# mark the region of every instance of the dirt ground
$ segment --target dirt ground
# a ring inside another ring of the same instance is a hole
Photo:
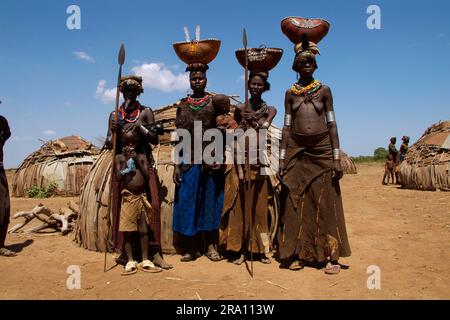
[[[225,261],[213,262],[203,257],[194,262],[181,263],[178,255],[167,255],[166,259],[176,267],[171,270],[156,274],[138,273],[127,277],[121,276],[122,266],[117,266],[104,274],[103,269],[104,254],[78,248],[73,241],[73,235],[63,236],[53,234],[37,235],[8,235],[7,243],[12,249],[21,250],[16,258],[0,257],[0,299],[450,299],[450,193],[403,190],[394,185],[381,186],[383,169],[381,164],[360,164],[358,168],[358,175],[344,175],[341,185],[350,244],[353,252],[351,256],[340,261],[350,267],[337,275],[326,275],[320,270],[309,268],[299,271],[280,269],[276,260],[269,265],[254,263],[255,278],[250,278],[245,265],[237,266]],[[66,205],[71,198],[54,198],[41,200],[12,198],[12,212],[30,209],[40,202],[55,210]],[[68,290],[66,283],[69,276],[66,269],[71,265],[79,265],[81,272],[81,289]],[[368,289],[368,266],[379,266],[381,289]],[[108,268],[114,266],[112,255],[108,254]],[[12,220],[11,225],[17,224],[18,220]]]

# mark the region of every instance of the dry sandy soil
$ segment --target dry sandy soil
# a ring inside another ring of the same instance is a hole
[[[450,299],[450,193],[403,190],[394,185],[381,186],[383,170],[380,164],[363,164],[358,166],[358,175],[345,175],[342,181],[343,197],[349,238],[353,253],[351,257],[342,259],[342,263],[351,267],[337,275],[326,275],[320,270],[309,268],[295,272],[280,268],[276,260],[269,265],[254,263],[255,277],[251,280],[244,264],[238,267],[225,261],[213,262],[204,257],[190,263],[180,263],[178,255],[166,256],[167,260],[174,265],[174,269],[157,274],[138,273],[127,277],[120,276],[123,267],[119,266],[103,273],[103,254],[84,250],[76,246],[72,239],[73,235],[63,236],[54,234],[38,235],[8,235],[7,244],[20,251],[17,257],[12,258],[0,257],[0,299]],[[70,198],[54,198],[42,200],[12,198],[12,212],[29,209],[41,202],[55,210],[66,205]],[[81,289],[70,290],[66,288],[67,268],[71,265],[79,265],[81,272]],[[381,273],[381,289],[368,289],[367,284],[368,277],[367,268],[372,265],[379,266]],[[108,255],[108,267],[114,267],[112,256]],[[19,221],[11,220],[11,226]]]

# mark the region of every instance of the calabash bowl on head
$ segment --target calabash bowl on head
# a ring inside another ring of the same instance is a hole
[[[248,56],[248,67],[250,71],[254,70],[263,71],[267,72],[272,69],[277,65],[281,58],[283,54],[283,50],[278,48],[261,48],[247,48]],[[245,68],[245,49],[238,49],[235,53],[238,61]]]
[[[322,40],[326,36],[328,32],[330,27],[330,23],[323,19],[316,18],[308,19],[310,18],[294,17],[286,17],[281,22],[281,27],[282,31],[289,39],[289,40],[295,44],[301,43],[304,35],[306,35],[308,40],[313,42],[316,44]]]
[[[216,39],[207,39],[203,40],[186,42],[182,42],[174,43],[173,47],[177,55],[181,60],[187,64],[198,63],[202,63],[206,65],[215,59],[220,49],[221,41]]]

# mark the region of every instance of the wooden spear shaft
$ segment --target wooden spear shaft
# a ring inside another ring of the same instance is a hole
[[[245,179],[245,209],[249,216],[249,231],[250,237],[249,242],[250,252],[251,276],[253,279],[253,255],[252,251],[253,243],[253,219],[251,203],[252,196],[251,193],[251,183],[250,160],[250,141],[249,137],[245,137],[245,148],[247,155],[245,158],[246,178]],[[243,43],[245,54],[245,69],[244,79],[245,87],[245,112],[249,113],[251,112],[249,103],[248,90],[248,60],[247,41],[247,37],[245,27],[243,30]],[[251,128],[250,124],[246,123],[246,128],[247,130]]]
[[[118,115],[120,92],[120,84],[122,76],[122,67],[125,61],[125,48],[124,44],[121,44],[118,57],[119,70],[118,75],[116,91],[115,110],[114,114],[114,118],[116,125],[118,122]],[[113,180],[115,161],[115,157],[117,146],[117,133],[112,131],[112,138],[113,146],[111,160],[111,165],[110,169],[111,173],[110,182],[109,198],[108,211],[108,218],[111,223],[112,216],[112,206],[113,184]],[[108,227],[107,238],[105,243],[106,245],[105,249],[104,264],[104,272],[106,272],[106,264],[108,248],[109,237],[109,233],[112,223]]]

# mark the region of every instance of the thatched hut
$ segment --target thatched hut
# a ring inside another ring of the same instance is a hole
[[[434,190],[450,191],[450,121],[444,121],[433,125],[427,129],[420,139],[410,147],[404,160],[399,166],[399,176],[401,184],[404,188],[436,191]]]
[[[357,170],[356,165],[352,158],[347,155],[346,153],[341,150],[340,154],[341,156],[341,164],[344,174],[357,174]]]
[[[47,142],[38,150],[34,152],[26,158],[15,172],[13,180],[12,195],[16,197],[26,197],[29,189],[33,186],[40,188],[44,188],[51,183],[56,183],[57,187],[56,194],[64,196],[75,196],[80,194],[82,184],[97,156],[100,151],[93,144],[85,140],[79,136],[68,136],[62,138]]]
[[[81,247],[91,250],[104,252],[106,248],[106,239],[112,240],[112,232],[108,229],[110,225],[108,211],[111,159],[110,151],[105,150],[100,155],[86,179],[80,199],[80,215],[76,229],[76,236],[75,240]],[[178,101],[177,103],[154,110],[155,120],[163,124],[166,134],[160,137],[160,143],[152,149],[160,185],[161,213],[161,242],[163,253],[175,253],[176,236],[172,233],[172,209],[175,191],[175,186],[172,179],[174,166],[172,160],[171,131],[175,130],[175,120]],[[271,173],[271,184],[274,191],[270,203],[270,210],[271,222],[270,231],[273,240],[275,235],[278,218],[278,205],[279,183],[275,176],[276,169],[274,160],[278,155],[278,150],[275,150],[270,159],[274,165],[269,169]],[[269,139],[273,135],[279,138],[282,131],[272,126],[269,131]]]

